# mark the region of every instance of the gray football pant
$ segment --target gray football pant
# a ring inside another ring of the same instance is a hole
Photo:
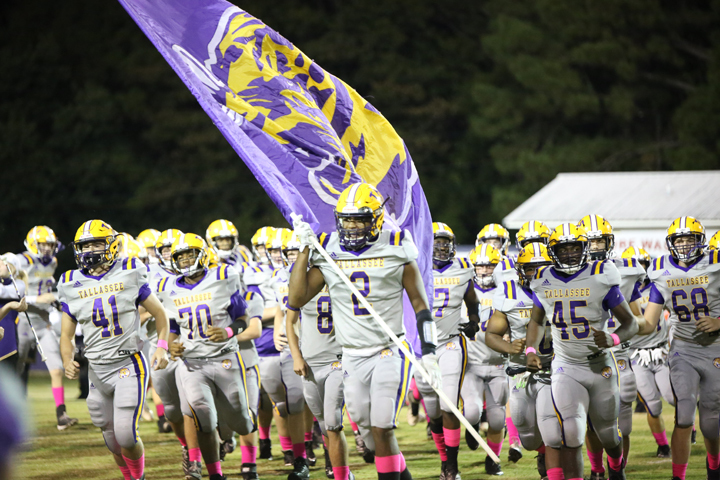
[[[114,454],[121,455],[121,448],[132,449],[139,439],[138,424],[144,405],[149,377],[148,362],[140,352],[122,360],[109,364],[100,365],[90,364],[89,369],[89,376],[90,386],[87,401],[88,408],[93,425],[101,429],[107,447]]]
[[[47,359],[46,363],[48,370],[64,370],[64,368],[59,348],[59,340],[53,329],[45,322],[33,321],[33,325],[37,334],[40,344]],[[30,325],[25,317],[21,314],[17,325],[18,341],[18,373],[23,373],[30,351],[36,344]]]
[[[542,444],[549,445],[561,445],[561,434],[557,417],[552,404],[551,386],[547,377],[543,379],[546,383],[539,382],[535,374],[528,378],[525,388],[518,388],[515,377],[510,377],[510,397],[509,401],[511,418],[518,431],[522,446],[527,450],[537,450]]]
[[[260,381],[259,366],[256,365],[252,367],[246,368],[246,382],[249,408],[255,418],[257,418],[260,401]],[[229,441],[234,437],[234,432],[221,417],[220,417],[218,430],[220,437],[224,441]]]
[[[151,375],[153,387],[158,395],[161,399],[165,410],[165,417],[171,422],[180,424],[183,420],[181,407],[185,400],[179,387],[176,377],[177,366],[182,363],[182,360],[169,360],[167,368],[159,370],[151,370]],[[157,347],[153,346],[149,351],[151,359]]]
[[[436,349],[442,377],[442,390],[449,399],[455,402],[456,408],[461,398],[460,394],[467,367],[468,358],[467,353],[467,339],[463,336],[458,336],[438,345]],[[415,379],[417,387],[423,398],[425,407],[429,418],[434,420],[440,418],[443,412],[451,412],[450,407],[443,401],[441,402],[437,394],[418,372],[415,372]]]
[[[629,358],[629,353],[626,349],[624,352],[618,352],[615,358],[618,366],[620,387],[620,411],[618,419],[619,428],[623,436],[629,436],[632,431],[633,403],[637,397],[637,389],[636,378],[631,364]]]
[[[672,389],[670,383],[670,377],[669,368],[666,362],[658,363],[652,362],[647,366],[641,365],[634,359],[632,363],[637,385],[638,397],[645,407],[648,413],[653,417],[658,418],[662,412],[662,401],[663,399],[671,405],[675,407],[675,400],[672,394]]]
[[[302,413],[305,405],[302,381],[301,377],[295,374],[293,368],[293,360],[288,347],[277,356],[273,357],[260,357],[260,369],[263,388],[267,393],[279,415],[284,418],[290,415]]]
[[[505,427],[506,407],[509,395],[508,379],[505,370],[505,365],[481,365],[469,363],[467,369],[462,387],[461,394],[463,401],[463,415],[473,426],[479,423],[483,409],[483,396],[485,401],[487,418],[490,429],[494,431],[500,431]]]
[[[348,410],[353,421],[368,431],[372,427],[384,429],[390,429],[397,426],[398,418],[408,390],[412,373],[412,365],[396,345],[392,345],[374,354],[367,356],[355,356],[352,349],[343,349],[343,386]],[[403,342],[408,349],[412,352],[411,348],[407,342]]]
[[[248,434],[254,430],[254,417],[248,405],[246,381],[246,370],[238,352],[231,352],[220,356],[211,358],[186,358],[177,370],[181,387],[187,400],[182,406],[183,414],[194,419],[197,430],[206,433],[213,432],[218,426],[219,419],[234,431],[242,435]]]
[[[584,365],[569,361],[564,361],[555,357],[552,362],[552,398],[556,414],[560,424],[562,445],[570,448],[577,448],[583,445],[588,421],[605,448],[613,448],[620,444],[621,439],[618,424],[620,405],[619,375],[617,366],[612,355],[606,353]],[[561,445],[551,443],[552,448],[559,448]]]
[[[343,413],[345,405],[344,397],[342,361],[336,361],[329,365],[310,367],[308,376],[302,379],[304,397],[310,410],[318,421],[323,435],[327,435],[327,430],[339,432],[343,429]]]
[[[684,428],[690,427],[694,422],[696,405],[699,397],[699,412],[700,428],[704,436],[711,439],[717,439],[720,435],[720,344],[716,343],[708,346],[703,346],[683,341],[676,338],[672,342],[668,359],[671,385],[676,404],[675,422],[677,426]]]

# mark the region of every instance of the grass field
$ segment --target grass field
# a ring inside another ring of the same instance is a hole
[[[29,404],[34,422],[34,434],[28,451],[23,454],[16,470],[16,477],[30,479],[120,479],[121,475],[104,444],[99,430],[91,425],[85,401],[75,399],[78,389],[74,382],[66,382],[66,396],[68,413],[80,419],[80,425],[64,432],[57,431],[49,377],[41,375],[31,376],[29,391]],[[140,423],[140,431],[146,450],[146,476],[147,480],[162,479],[182,479],[179,445],[172,434],[159,434],[154,423]],[[626,471],[628,479],[671,479],[671,460],[655,458],[656,445],[647,425],[644,414],[635,414],[630,461]],[[439,471],[439,458],[432,441],[426,439],[424,425],[409,427],[405,421],[406,411],[401,412],[401,427],[396,431],[403,453],[415,479],[437,479]],[[507,463],[507,441],[501,456],[505,479],[537,479],[534,452],[524,452],[524,457],[516,464]],[[491,478],[484,473],[483,462],[486,454],[480,451],[473,452],[466,448],[463,441],[460,452],[460,467],[463,480]],[[258,471],[262,480],[286,479],[288,470],[280,461],[281,455],[276,432],[272,429],[274,461],[259,460]],[[697,445],[693,445],[687,480],[706,479],[703,438],[698,430]],[[355,451],[351,434],[348,440],[353,447],[350,454],[351,469],[359,480],[377,479],[374,465],[365,465]],[[239,478],[240,457],[239,450],[229,455],[223,465],[223,471],[230,478]],[[318,465],[311,469],[311,479],[325,479],[321,452],[318,451]],[[666,404],[664,414],[669,437],[671,433],[674,409]],[[585,456],[585,472],[589,474],[589,464]]]

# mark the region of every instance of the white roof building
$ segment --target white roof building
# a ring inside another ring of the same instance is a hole
[[[587,214],[599,214],[606,218],[614,228],[616,239],[615,251],[617,256],[630,245],[643,247],[652,255],[666,254],[665,241],[666,229],[675,218],[682,216],[691,216],[696,218],[705,226],[707,239],[720,228],[720,171],[674,171],[669,172],[610,172],[588,173],[562,173],[519,206],[504,218],[503,225],[510,229],[519,229],[524,222],[530,220],[542,220],[552,229],[558,224],[568,222],[576,223]]]

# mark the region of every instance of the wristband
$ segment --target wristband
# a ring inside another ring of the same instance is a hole
[[[162,348],[166,350],[167,351],[169,350],[167,341],[163,339],[159,339],[157,342],[157,348]]]
[[[233,337],[234,335],[234,333],[231,327],[225,327],[225,331],[227,332],[228,338],[229,339]]]
[[[613,338],[614,346],[620,345],[619,344],[621,343],[619,337],[616,333],[613,333],[609,335]]]
[[[290,310],[295,312],[299,312],[301,310],[298,308],[293,307],[288,304],[287,306],[286,304],[286,308]]]
[[[526,354],[532,353],[537,354],[537,352],[535,348],[531,347],[526,347],[525,355]]]

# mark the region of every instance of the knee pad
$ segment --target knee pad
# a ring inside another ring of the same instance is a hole
[[[505,426],[505,421],[506,415],[505,406],[495,405],[497,406],[492,406],[488,405],[487,412],[487,416],[489,428],[497,432],[501,431]]]
[[[117,444],[121,447],[127,449],[133,448],[139,439],[138,432],[135,430],[133,422],[119,422],[114,425],[114,434]]]
[[[618,418],[618,422],[620,430],[624,436],[629,436],[632,432],[632,421],[633,409],[632,404],[621,403],[620,410],[620,414]]]
[[[304,413],[305,405],[304,396],[303,398],[301,394],[300,398],[292,399],[289,405],[287,405],[288,414],[292,415]]]
[[[470,424],[475,425],[479,423],[481,417],[482,407],[482,402],[475,399],[471,399],[471,400],[463,402],[463,414]]]
[[[694,398],[680,399],[676,399],[675,420],[675,424],[681,428],[686,428],[694,426],[696,402]]]
[[[202,404],[196,405],[189,405],[190,410],[197,430],[204,433],[212,433],[217,427],[217,415],[213,416],[210,407]]]
[[[719,424],[720,412],[717,410],[719,405],[714,405],[703,403],[702,397],[699,405],[700,429],[704,437],[710,439],[718,439],[720,436],[720,422]]]
[[[287,418],[289,413],[287,408],[287,404],[284,402],[280,402],[278,403],[274,403],[274,408],[277,412],[282,418]]]
[[[644,397],[638,392],[638,398],[640,402],[644,405],[649,415],[654,418],[658,418],[662,413],[662,401],[659,395],[655,398],[648,399]]]
[[[177,424],[183,422],[182,413],[181,409],[172,404],[164,404],[165,408],[165,415],[166,419],[172,423],[176,423]]]
[[[606,425],[601,428],[597,428],[597,426],[594,426],[595,433],[596,433],[604,448],[612,448],[617,446],[621,444],[622,440],[617,425],[614,421],[612,424]]]
[[[121,448],[116,439],[113,431],[108,429],[109,430],[102,430],[102,434],[107,447],[113,454],[118,455],[122,455]]]
[[[429,419],[433,420],[442,417],[442,411],[440,407],[440,402],[438,397],[433,391],[433,395],[424,395],[423,398],[425,409]]]
[[[518,430],[519,437],[522,445],[526,450],[533,451],[538,449],[543,444],[543,440],[540,434],[533,427],[532,431],[522,431]]]

